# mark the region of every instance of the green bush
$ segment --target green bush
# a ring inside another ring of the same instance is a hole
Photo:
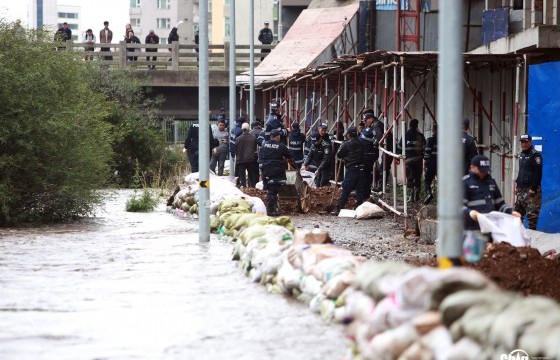
[[[157,199],[148,189],[144,189],[144,190],[141,196],[137,196],[135,192],[127,202],[126,205],[126,212],[150,212],[154,210],[158,203]]]
[[[102,198],[96,190],[104,186],[113,154],[111,128],[105,120],[109,109],[104,93],[92,91],[91,83],[96,79],[96,70],[86,65],[71,52],[53,50],[50,35],[39,32],[27,32],[20,27],[0,22],[0,110],[0,226],[27,222],[50,222],[67,220],[90,214]]]

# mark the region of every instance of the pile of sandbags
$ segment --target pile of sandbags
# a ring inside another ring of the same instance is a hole
[[[479,272],[463,268],[455,268],[444,271],[427,267],[413,268],[405,264],[386,262],[366,262],[358,271],[352,288],[346,292],[345,321],[347,334],[353,344],[352,350],[356,358],[413,360],[434,359],[484,359],[497,358],[516,349],[522,349],[532,356],[560,358],[560,348],[555,344],[560,335],[560,306],[553,300],[537,296],[526,298],[500,290]]]
[[[251,204],[251,212],[262,214],[266,214],[266,208],[261,198],[248,196],[236,187],[235,184],[226,177],[210,175],[209,183],[210,195],[210,213],[216,216],[220,205],[225,199],[242,199]],[[173,203],[170,210],[175,212],[179,217],[197,217],[198,212],[199,194],[199,180],[198,173],[191,173],[185,177],[183,188],[174,196]]]

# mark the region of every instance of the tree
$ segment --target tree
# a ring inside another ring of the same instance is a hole
[[[47,34],[40,32],[26,32],[15,25],[0,22],[0,111],[0,226],[25,222],[45,222],[66,220],[90,214],[102,198],[96,190],[102,187],[106,182],[110,161],[113,155],[111,126],[105,121],[111,109],[104,94],[93,91],[92,84],[97,77],[95,69],[82,63],[72,52],[53,51],[53,46]]]

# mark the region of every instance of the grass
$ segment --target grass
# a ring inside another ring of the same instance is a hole
[[[127,202],[126,205],[126,212],[151,212],[156,208],[158,201],[157,197],[152,194],[148,189],[144,189],[142,194],[139,197],[135,192]]]

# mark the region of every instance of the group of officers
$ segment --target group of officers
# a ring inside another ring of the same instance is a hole
[[[362,122],[345,130],[342,123],[335,125],[333,135],[329,134],[327,124],[322,122],[308,139],[301,131],[298,122],[292,123],[289,130],[284,126],[279,102],[275,101],[270,104],[270,114],[263,128],[258,121],[248,124],[243,116],[237,119],[235,126],[229,134],[229,146],[230,156],[239,158],[241,149],[245,152],[243,163],[250,160],[254,165],[236,167],[236,176],[243,178],[242,186],[246,186],[245,170],[248,174],[248,186],[254,186],[260,175],[264,188],[268,190],[267,211],[272,216],[279,216],[277,202],[279,189],[286,181],[287,168],[303,169],[314,173],[317,187],[328,186],[333,179],[342,180],[342,191],[332,215],[336,215],[345,207],[351,193],[355,191],[356,207],[370,198],[372,188],[378,192],[383,182],[381,174],[389,175],[393,157],[386,154],[380,157],[379,144],[384,141],[386,150],[392,151],[392,132],[384,132],[384,125],[374,114],[373,109],[364,109]],[[464,212],[466,229],[478,229],[477,214],[500,211],[520,216],[527,215],[529,228],[536,229],[541,202],[542,156],[532,145],[532,137],[526,134],[520,137],[519,172],[517,178],[517,200],[514,209],[506,205],[495,181],[490,174],[490,160],[483,155],[479,155],[475,139],[470,135],[470,119],[464,119],[462,136],[464,171]],[[404,147],[402,138],[397,142],[395,153],[404,155],[407,185],[411,190],[409,201],[420,202],[421,179],[424,174],[425,205],[433,198],[432,184],[437,175],[437,160],[438,150],[437,123],[432,126],[432,136],[426,139],[419,129],[419,120],[412,119],[404,136]],[[198,163],[198,141],[193,142],[191,132],[199,124],[194,124],[185,142],[185,148],[191,161],[192,172],[198,171],[198,166],[193,166],[193,159]],[[334,163],[337,158],[344,163],[344,172],[335,169]],[[219,146],[211,131],[211,148]],[[249,135],[255,138],[240,142]],[[400,159],[396,157],[395,162],[400,165]]]

